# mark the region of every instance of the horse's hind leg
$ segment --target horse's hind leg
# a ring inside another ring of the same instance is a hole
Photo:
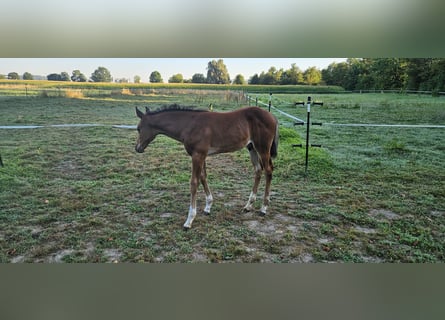
[[[249,197],[248,201],[243,210],[246,211],[251,211],[253,207],[253,203],[255,202],[257,195],[258,187],[261,179],[262,169],[261,161],[256,150],[255,150],[253,145],[251,142],[247,147],[249,151],[252,164],[253,164],[255,172],[254,183],[252,190]]]
[[[204,190],[206,194],[206,205],[204,209],[204,213],[208,215],[210,212],[213,201],[213,197],[211,193],[210,189],[207,183],[206,162],[204,161],[200,179],[203,186]]]
[[[267,211],[268,207],[270,203],[270,190],[272,178],[273,168],[272,160],[268,157],[263,157],[263,162],[267,164],[264,169],[265,169],[265,174],[266,180],[265,191],[263,200],[263,204],[260,210],[260,215],[265,215]]]

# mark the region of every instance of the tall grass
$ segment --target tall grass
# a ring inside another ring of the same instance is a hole
[[[0,80],[0,90],[7,88],[14,88],[19,89],[27,86],[30,88],[34,87],[43,88],[63,88],[109,90],[120,89],[125,88],[131,90],[149,90],[153,89],[186,90],[219,90],[239,91],[267,93],[294,93],[298,92],[331,93],[340,93],[345,91],[341,87],[333,86],[317,86],[295,85],[272,86],[264,85],[228,85],[206,84],[180,83],[141,83],[137,84],[133,83],[106,83],[76,82],[56,81],[34,80]]]

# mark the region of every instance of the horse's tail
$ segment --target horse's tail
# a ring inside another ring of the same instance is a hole
[[[276,125],[276,129],[274,139],[270,150],[270,154],[272,158],[275,158],[278,154],[279,135],[279,126],[277,121]]]

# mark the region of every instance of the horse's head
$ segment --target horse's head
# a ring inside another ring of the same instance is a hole
[[[147,113],[149,111],[147,107],[146,111],[147,111],[146,115],[142,112],[136,107],[136,114],[140,119],[140,121],[137,127],[138,133],[139,133],[137,141],[135,148],[136,152],[140,153],[144,152],[145,149],[148,145],[155,137],[157,133],[153,129],[150,125]]]

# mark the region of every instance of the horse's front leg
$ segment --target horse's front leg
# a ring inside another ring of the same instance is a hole
[[[254,184],[248,200],[244,208],[243,209],[244,212],[250,211],[253,209],[253,205],[256,200],[257,196],[258,187],[261,179],[262,171],[260,168],[259,170],[255,170],[255,173]]]
[[[187,219],[183,227],[186,229],[190,229],[193,221],[196,216],[197,211],[196,206],[196,198],[198,186],[201,176],[201,172],[203,167],[203,163],[205,159],[205,156],[198,154],[193,154],[192,157],[192,171],[190,183],[190,189],[191,197],[189,210]]]

